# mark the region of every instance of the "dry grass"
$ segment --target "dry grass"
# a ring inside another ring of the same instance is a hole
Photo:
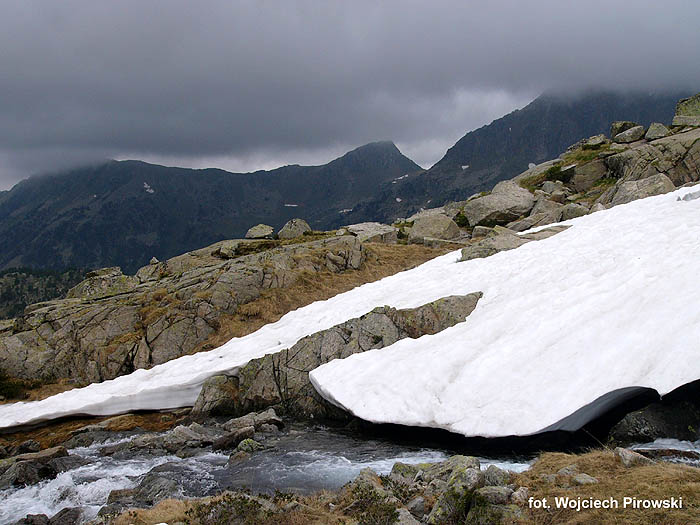
[[[339,512],[329,510],[328,503],[335,500],[335,495],[327,492],[321,492],[315,495],[293,497],[298,502],[302,505],[296,510],[273,515],[258,524],[262,525],[339,525],[349,523],[348,518]],[[188,500],[178,500],[170,499],[162,501],[150,509],[131,509],[124,512],[112,521],[111,525],[154,525],[160,523],[166,523],[187,522],[187,511],[197,505],[212,503],[220,500],[221,496]]]
[[[343,272],[339,274],[328,271],[304,273],[294,284],[288,287],[265,290],[258,299],[241,306],[234,315],[225,316],[220,319],[220,329],[199,346],[195,351],[207,350],[221,345],[234,337],[241,337],[257,330],[264,325],[278,320],[288,312],[320,300],[324,300],[357,287],[414,267],[451,250],[447,248],[433,248],[420,245],[393,245],[373,243],[364,245],[367,250],[367,259],[360,270]]]
[[[0,435],[0,446],[17,445],[29,439],[33,439],[40,444],[42,449],[51,447],[61,444],[71,437],[75,431],[86,426],[98,423],[107,419],[106,417],[94,417],[68,420],[29,430]],[[165,431],[175,426],[181,419],[170,413],[152,412],[154,413],[128,414],[114,418],[114,422],[107,426],[106,430],[117,432],[131,430],[137,428],[155,432]]]
[[[627,468],[617,461],[611,450],[596,450],[585,454],[575,455],[559,453],[543,453],[530,470],[518,476],[517,483],[528,487],[532,498],[546,498],[552,509],[530,510],[531,518],[523,523],[543,524],[601,524],[636,525],[683,524],[700,523],[700,469],[686,466],[665,463]],[[620,509],[585,509],[578,512],[573,509],[556,509],[554,503],[556,496],[573,498],[616,499],[620,504]],[[624,496],[642,499],[667,499],[671,497],[682,497],[684,508],[679,510],[622,508]],[[565,486],[570,480],[565,476],[558,476],[556,483],[551,483],[540,476],[555,473],[560,469],[574,463],[580,471],[597,478],[600,483],[569,488]]]

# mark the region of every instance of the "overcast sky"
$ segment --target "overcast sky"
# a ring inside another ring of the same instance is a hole
[[[284,0],[216,1],[0,0],[0,190],[31,174],[105,158],[138,158],[166,164],[246,171],[292,163],[324,163],[347,150],[374,140],[393,139],[402,151],[424,167],[433,164],[463,134],[526,104],[544,90],[569,90],[596,87],[658,91],[670,88],[700,90],[700,1],[584,1],[369,1]]]

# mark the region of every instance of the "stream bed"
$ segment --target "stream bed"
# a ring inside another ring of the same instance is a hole
[[[87,459],[90,463],[60,474],[56,478],[31,486],[0,491],[0,525],[12,523],[29,514],[44,514],[51,516],[66,507],[83,507],[85,520],[92,519],[105,504],[112,490],[136,487],[146,474],[155,468],[178,482],[181,497],[200,497],[214,494],[227,489],[249,489],[254,492],[272,493],[276,490],[287,492],[310,493],[323,489],[337,489],[355,477],[364,468],[368,467],[380,474],[388,474],[396,461],[407,463],[440,462],[460,451],[401,444],[382,439],[368,439],[355,433],[318,426],[293,427],[266,442],[267,449],[256,453],[248,460],[229,465],[229,454],[203,449],[201,454],[185,459],[173,455],[155,456],[140,454],[121,459],[100,455],[99,451],[103,446],[131,439],[134,435],[68,451]],[[530,457],[507,458],[481,458],[483,469],[491,464],[520,473],[530,466]]]

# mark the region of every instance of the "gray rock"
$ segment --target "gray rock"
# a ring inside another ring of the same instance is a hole
[[[542,189],[545,193],[550,194],[556,191],[564,191],[565,188],[562,182],[558,181],[545,181],[542,185]]]
[[[510,473],[495,466],[495,465],[491,465],[484,471],[485,481],[485,485],[490,486],[502,486],[507,485],[510,481]]]
[[[632,128],[639,126],[637,123],[629,121],[616,121],[611,124],[611,132],[610,136],[613,137]]]
[[[272,239],[274,235],[274,228],[271,226],[263,224],[259,224],[252,227],[246,232],[245,237],[247,239]]]
[[[676,107],[675,115],[672,124],[674,126],[700,126],[700,93],[693,96],[679,101]]]
[[[147,474],[139,484],[134,493],[133,499],[138,505],[149,506],[153,506],[161,500],[177,496],[181,494],[181,489],[176,481],[158,472],[152,472]]]
[[[589,213],[593,213],[606,210],[606,208],[603,204],[599,203],[595,203],[591,208],[589,212]]]
[[[527,504],[529,497],[529,491],[527,487],[520,487],[516,490],[515,490],[511,496],[511,501],[515,504],[523,506]]]
[[[66,295],[66,299],[94,299],[112,296],[122,294],[130,291],[134,289],[139,282],[135,277],[123,275],[119,267],[112,267],[93,271],[88,273],[85,280],[79,283],[68,291]]]
[[[571,182],[577,192],[585,192],[592,188],[595,184],[598,181],[606,176],[608,172],[607,167],[604,161],[599,159],[576,166],[574,172]]]
[[[645,134],[646,129],[642,126],[635,126],[614,136],[613,139],[616,143],[624,143],[622,144],[631,143],[637,141],[643,138]]]
[[[626,444],[650,442],[662,438],[672,438],[681,440],[694,441],[700,439],[700,409],[696,404],[686,401],[680,401],[673,403],[653,403],[639,410],[629,413],[610,430],[609,437],[618,444]]]
[[[416,520],[410,512],[405,508],[399,508],[397,511],[398,515],[398,519],[394,523],[397,525],[420,525],[420,522]]]
[[[580,473],[573,476],[572,479],[573,484],[578,485],[582,485],[597,484],[599,480],[585,473]]]
[[[604,134],[600,134],[591,137],[584,141],[584,145],[590,148],[594,148],[599,147],[610,142]]]
[[[419,218],[415,221],[409,233],[409,242],[416,243],[422,243],[424,238],[451,239],[455,239],[461,235],[461,231],[455,222],[450,218],[442,214],[437,214]]]
[[[614,451],[615,456],[625,467],[629,468],[637,466],[641,466],[654,464],[654,461],[638,453],[628,449],[617,447]]]
[[[565,466],[557,471],[557,475],[566,476],[572,476],[580,472],[577,465],[575,464]]]
[[[428,510],[425,498],[421,496],[417,496],[408,502],[406,505],[407,510],[416,518],[420,520],[423,518]]]
[[[487,487],[480,488],[476,490],[476,494],[490,504],[501,505],[508,503],[513,492],[511,488],[503,486],[485,486]]]
[[[53,516],[52,516],[48,522],[48,525],[76,525],[80,523],[82,518],[83,513],[82,509],[73,507],[75,508],[67,508],[63,509]]]
[[[235,449],[243,440],[252,439],[255,433],[255,429],[252,425],[229,433],[214,441],[212,445],[212,450],[218,450]]]
[[[669,129],[664,125],[655,121],[654,123],[651,123],[645,135],[645,139],[650,141],[662,138],[668,136],[670,133]]]
[[[559,190],[557,190],[551,194],[550,199],[553,202],[562,204],[562,203],[566,202],[567,198],[567,192]]]
[[[585,207],[579,204],[571,203],[566,205],[561,209],[562,213],[561,220],[568,220],[583,216],[588,214],[589,210]]]
[[[444,207],[437,207],[439,208],[422,209],[405,219],[407,223],[408,222],[413,222],[419,219],[436,216],[437,215],[443,215],[447,216],[447,214]],[[457,213],[453,214],[456,215]]]
[[[486,227],[482,226],[477,226],[473,228],[472,234],[471,234],[473,239],[478,238],[486,237],[488,235],[492,232],[493,232],[493,228]]]
[[[346,226],[345,229],[351,234],[356,236],[360,242],[377,242],[391,244],[397,243],[398,237],[398,230],[396,227],[375,222],[365,222]]]
[[[427,522],[430,524],[437,524],[447,522],[455,517],[454,514],[458,507],[458,503],[465,495],[484,486],[484,474],[477,468],[463,468],[459,467],[454,469],[448,480],[446,489],[437,500],[430,513]]]
[[[207,417],[214,416],[231,415],[236,413],[236,405],[235,400],[238,394],[238,378],[222,375],[218,375],[209,378],[204,383],[193,408],[190,415],[194,420],[202,420]]]
[[[299,218],[294,218],[287,222],[278,233],[278,238],[284,240],[296,238],[302,236],[306,232],[311,232],[312,230],[308,223],[304,220]]]
[[[651,196],[663,194],[673,191],[675,187],[672,181],[664,174],[659,173],[641,180],[630,181],[621,183],[616,187],[616,191],[612,200],[612,205],[614,206],[627,203],[639,199]]]
[[[410,484],[415,478],[420,469],[417,465],[408,464],[400,462],[395,462],[390,473],[390,478],[395,481],[406,484]]]
[[[497,253],[514,249],[534,240],[539,240],[547,238],[568,228],[568,226],[556,226],[538,231],[539,232],[518,235],[516,232],[497,226],[492,234],[485,238],[481,239],[462,249],[460,261],[467,261],[472,259],[488,257]]]
[[[515,181],[504,181],[497,184],[489,195],[469,200],[464,207],[464,213],[468,220],[470,226],[490,226],[506,224],[515,220],[528,213],[535,204],[534,196],[527,190],[521,187]]]

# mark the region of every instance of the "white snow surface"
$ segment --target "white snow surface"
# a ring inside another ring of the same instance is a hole
[[[466,435],[496,436],[532,434],[551,426],[605,394],[623,387],[650,387],[663,394],[700,377],[700,309],[696,307],[700,291],[697,267],[700,256],[700,200],[676,201],[690,190],[686,187],[669,194],[648,198],[565,222],[573,227],[552,237],[483,259],[457,263],[459,251],[436,258],[418,267],[301,308],[245,337],[235,338],[215,350],[184,357],[105,382],[56,395],[41,401],[0,406],[0,428],[80,414],[107,415],[142,409],[165,409],[192,405],[208,376],[234,372],[250,360],[291,346],[302,337],[359,316],[382,304],[408,309],[450,295],[481,291],[485,294],[466,321],[435,335],[402,340],[389,347],[358,354],[326,364],[311,372],[312,381],[323,397],[368,421],[443,428]]]

